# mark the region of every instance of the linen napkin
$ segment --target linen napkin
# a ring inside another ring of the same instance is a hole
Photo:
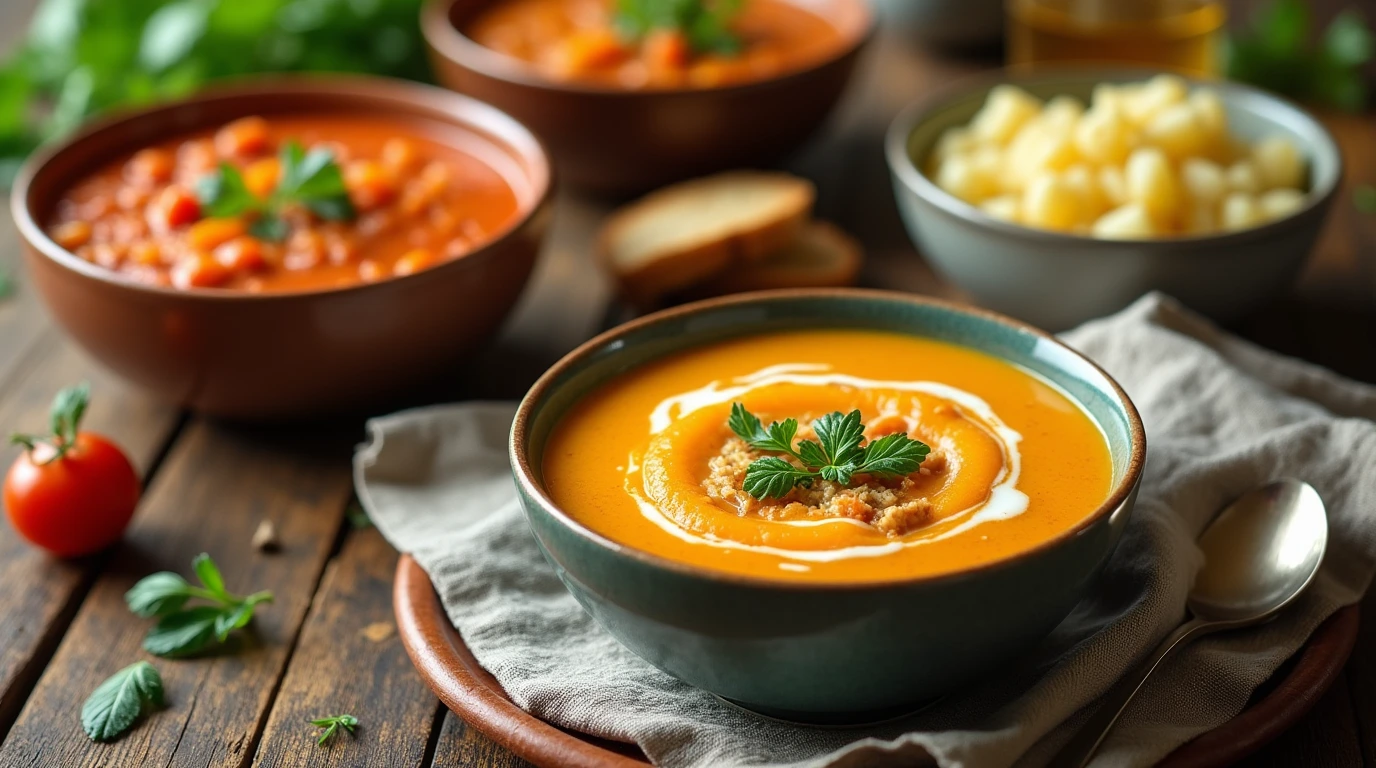
[[[1150,446],[1146,472],[1134,514],[1100,581],[1066,620],[1011,670],[955,693],[908,720],[865,730],[827,730],[788,725],[746,714],[653,668],[602,631],[570,596],[540,555],[516,503],[505,450],[513,404],[481,403],[420,409],[373,420],[354,462],[359,496],[381,531],[398,549],[413,554],[434,581],[448,613],[473,653],[521,708],[566,728],[639,745],[657,765],[679,768],[740,765],[818,766],[909,765],[928,758],[943,767],[1042,766],[1079,726],[1093,701],[1184,618],[1186,595],[1201,559],[1194,540],[1216,511],[1247,490],[1277,477],[1297,477],[1313,483],[1327,504],[1331,538],[1321,573],[1302,599],[1271,624],[1197,640],[1153,676],[1110,736],[1094,765],[1146,766],[1240,712],[1250,695],[1337,608],[1361,598],[1376,564],[1376,390],[1231,337],[1162,295],[1148,295],[1120,313],[1069,332],[1064,339],[1099,363],[1124,386],[1143,414]]]

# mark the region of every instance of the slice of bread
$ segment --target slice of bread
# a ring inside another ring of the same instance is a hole
[[[617,279],[623,294],[636,304],[649,305],[665,294],[689,287],[724,271],[732,265],[758,260],[787,245],[810,216],[816,190],[809,181],[781,173],[734,171],[668,186],[612,213],[602,230],[598,242],[599,256]]]
[[[856,240],[828,222],[814,221],[806,224],[789,244],[759,260],[731,267],[690,290],[695,296],[716,295],[770,289],[816,287],[840,287],[853,285],[858,277],[863,255],[862,247]]]

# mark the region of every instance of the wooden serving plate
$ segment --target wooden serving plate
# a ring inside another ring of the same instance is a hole
[[[520,757],[539,766],[569,766],[575,768],[643,768],[650,763],[635,746],[597,738],[559,728],[533,716],[512,703],[493,676],[480,666],[449,620],[426,572],[407,554],[399,560],[394,587],[394,608],[400,637],[417,670],[439,698],[469,724]],[[1310,710],[1339,676],[1353,648],[1359,627],[1359,607],[1353,604],[1337,611],[1317,629],[1306,644],[1257,690],[1247,708],[1234,719],[1178,748],[1159,765],[1171,768],[1213,768],[1231,765],[1277,737]]]

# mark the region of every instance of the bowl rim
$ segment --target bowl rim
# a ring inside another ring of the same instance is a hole
[[[391,286],[446,270],[458,269],[495,251],[514,238],[551,204],[556,177],[548,149],[541,138],[510,114],[477,99],[429,84],[381,76],[301,73],[287,76],[254,75],[229,79],[184,98],[116,112],[85,123],[78,131],[43,145],[30,154],[18,171],[10,195],[10,210],[20,236],[38,253],[58,266],[92,280],[146,295],[221,302],[273,302],[305,297],[344,295]],[[252,292],[230,288],[180,288],[139,282],[76,256],[57,244],[36,219],[29,200],[31,187],[53,161],[76,144],[137,121],[158,121],[168,114],[205,104],[260,95],[293,93],[342,96],[357,100],[360,113],[371,103],[384,102],[402,103],[432,112],[431,119],[471,130],[491,143],[513,145],[531,171],[526,175],[534,191],[509,222],[476,249],[425,270],[371,282],[283,291]],[[475,111],[506,125],[496,131],[476,124],[461,113]],[[535,151],[527,153],[519,145],[528,145]]]
[[[1007,568],[1064,544],[1113,514],[1129,500],[1140,483],[1146,459],[1146,433],[1135,405],[1115,379],[1089,358],[1048,333],[1026,323],[992,311],[942,299],[894,291],[860,288],[807,288],[760,291],[713,298],[655,312],[617,326],[598,335],[571,351],[543,373],[519,403],[509,436],[508,455],[519,488],[568,531],[613,554],[628,557],[645,565],[682,575],[728,585],[796,591],[858,591],[943,583]],[[535,479],[534,467],[525,452],[532,416],[563,375],[628,334],[667,321],[722,308],[768,302],[810,299],[849,299],[928,306],[959,314],[973,316],[1028,334],[1057,347],[1084,362],[1107,382],[1127,418],[1131,441],[1127,469],[1103,502],[1079,522],[1036,546],[990,562],[943,573],[856,582],[786,580],[720,571],[674,560],[615,541],[587,527],[560,509]]]
[[[433,54],[459,66],[495,80],[551,92],[624,99],[712,94],[731,95],[774,86],[805,77],[848,58],[867,45],[875,37],[879,17],[870,0],[845,0],[861,10],[865,16],[860,32],[831,54],[803,68],[785,72],[776,76],[724,86],[694,86],[667,88],[630,89],[577,81],[560,81],[545,77],[527,63],[483,46],[462,33],[450,20],[451,9],[461,0],[426,0],[420,14],[422,35]],[[795,5],[794,0],[784,0]]]
[[[1025,237],[1042,244],[1069,247],[1101,247],[1106,251],[1120,251],[1112,245],[1121,244],[1137,248],[1150,247],[1179,258],[1198,259],[1196,251],[1183,253],[1170,247],[1177,245],[1234,245],[1273,234],[1292,225],[1295,220],[1327,207],[1341,187],[1345,169],[1341,149],[1325,125],[1299,105],[1282,97],[1242,83],[1205,78],[1176,70],[1107,64],[1093,67],[1066,65],[1039,67],[1034,70],[1006,67],[963,77],[906,106],[889,125],[884,142],[885,156],[892,176],[919,198],[955,219],[1006,235]],[[1157,75],[1171,75],[1183,78],[1191,88],[1204,87],[1216,89],[1226,102],[1230,96],[1256,99],[1270,103],[1311,127],[1324,140],[1310,151],[1331,156],[1335,170],[1328,184],[1309,190],[1303,207],[1285,216],[1255,227],[1235,231],[1193,235],[1175,235],[1160,238],[1102,239],[1087,235],[1058,232],[1003,221],[938,187],[908,154],[908,143],[913,133],[928,120],[960,100],[1003,84],[1017,85],[1122,83],[1148,79]]]

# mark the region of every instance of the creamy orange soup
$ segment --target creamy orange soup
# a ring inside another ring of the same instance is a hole
[[[947,573],[999,560],[1048,542],[1081,522],[1107,499],[1113,478],[1106,437],[1088,415],[1049,382],[992,356],[949,344],[886,332],[808,330],[751,336],[686,351],[623,374],[586,397],[563,418],[548,442],[542,467],[546,487],[554,502],[583,525],[618,542],[669,559],[730,573],[798,581],[871,581]],[[733,403],[740,403],[767,423],[792,418],[800,421],[799,439],[811,436],[810,422],[828,412],[860,410],[868,439],[901,431],[931,447],[921,469],[901,478],[858,475],[847,485],[819,481],[778,498],[757,499],[740,489],[740,471],[760,453],[747,448],[727,425]]]

